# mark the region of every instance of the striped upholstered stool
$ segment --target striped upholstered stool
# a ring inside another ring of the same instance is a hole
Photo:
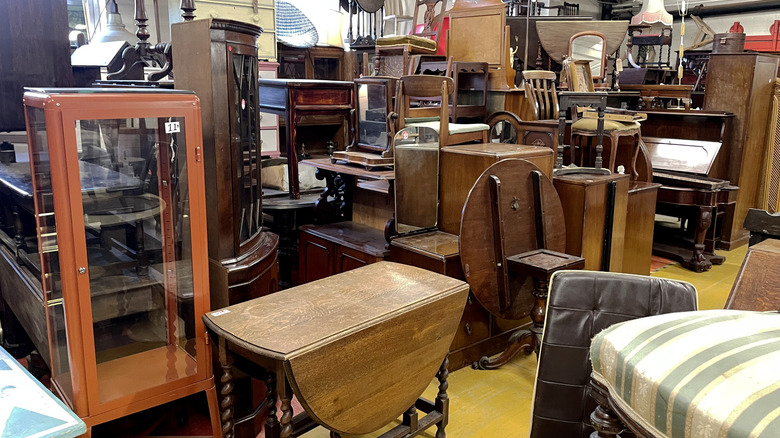
[[[627,427],[640,436],[680,438],[685,437],[780,437],[780,314],[724,310],[713,310],[659,315],[616,324],[597,335],[592,341],[591,350],[593,394],[601,406],[590,416],[602,437],[620,433],[621,426],[609,418],[612,410]]]

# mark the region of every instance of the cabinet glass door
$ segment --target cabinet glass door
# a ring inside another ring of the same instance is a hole
[[[26,107],[29,130],[29,145],[35,182],[34,201],[36,205],[36,224],[38,235],[38,252],[39,260],[32,260],[36,263],[41,262],[43,300],[46,306],[49,330],[51,365],[51,375],[62,393],[73,405],[73,389],[69,359],[69,349],[62,290],[62,283],[59,259],[59,248],[57,236],[57,225],[54,212],[54,189],[52,183],[50,158],[44,111],[42,108]]]
[[[238,154],[235,173],[237,190],[236,212],[238,236],[238,247],[240,248],[249,243],[258,235],[262,228],[261,181],[260,168],[261,163],[259,129],[259,115],[257,111],[258,65],[256,55],[242,53],[245,47],[238,46],[229,52],[230,67],[228,73],[232,75],[233,90],[230,97],[232,110],[230,117],[232,150]]]
[[[172,381],[196,374],[191,242],[184,118],[140,118],[75,121],[85,232],[99,400],[103,403]]]

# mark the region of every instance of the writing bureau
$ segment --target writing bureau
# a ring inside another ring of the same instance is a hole
[[[53,389],[87,425],[89,436],[92,426],[204,390],[210,405],[212,425],[218,425],[217,402],[204,326],[199,318],[209,307],[203,167],[199,99],[190,92],[159,90],[48,89],[27,91],[25,104],[41,284],[45,321],[38,321],[47,329]]]

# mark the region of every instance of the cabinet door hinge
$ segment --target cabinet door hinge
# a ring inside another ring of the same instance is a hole
[[[205,344],[208,345],[210,344],[210,340],[208,332],[205,332],[204,334],[205,340]]]
[[[202,162],[202,149],[199,145],[195,150],[195,154],[196,162]]]

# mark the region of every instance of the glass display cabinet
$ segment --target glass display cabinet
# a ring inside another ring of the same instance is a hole
[[[201,317],[209,308],[208,269],[200,108],[198,98],[190,92],[156,90],[44,89],[27,91],[24,98],[38,246],[31,259],[39,261],[49,347],[52,389],[91,427],[104,422],[201,391],[206,391],[214,425],[218,425],[216,399],[211,366],[211,355]]]

